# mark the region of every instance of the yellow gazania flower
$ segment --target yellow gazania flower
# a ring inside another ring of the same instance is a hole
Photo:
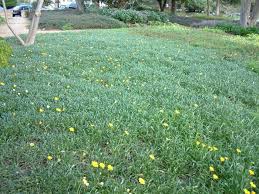
[[[196,141],[196,145],[200,145],[202,143],[200,141]]]
[[[256,188],[256,184],[255,183],[251,181],[250,184],[250,185],[252,188]]]
[[[103,163],[99,163],[100,168],[104,169],[105,168],[105,164]]]
[[[96,161],[92,161],[91,164],[94,168],[98,168],[99,166],[98,162]]]
[[[177,115],[181,114],[179,113],[181,112],[177,109],[173,112]]]
[[[41,113],[45,111],[44,110],[43,108],[39,108],[39,112]]]
[[[69,129],[70,132],[75,132],[75,128],[71,127]]]
[[[220,157],[220,161],[223,162],[225,161],[225,157]]]
[[[139,178],[138,180],[141,185],[145,185],[145,180],[143,178]]]
[[[162,126],[166,128],[170,126],[166,123],[163,123]]]
[[[209,169],[210,172],[214,172],[215,170],[213,166],[210,166]]]
[[[251,194],[256,194],[256,192],[255,191],[251,191]]]
[[[54,100],[57,101],[61,98],[58,97],[54,97]]]
[[[218,151],[218,148],[214,146],[212,147],[213,151]]]
[[[151,160],[155,160],[155,156],[152,154],[150,154],[149,157]]]
[[[237,147],[236,151],[239,155],[241,152],[242,151],[238,148]]]
[[[62,109],[60,108],[56,108],[57,113],[58,112],[62,112]]]
[[[250,169],[249,171],[249,175],[252,176],[256,175],[255,174],[255,172],[254,171]]]
[[[245,189],[243,190],[245,194],[251,194],[251,192],[249,190]]]
[[[129,132],[126,130],[124,131],[125,135],[129,135]]]
[[[113,166],[109,164],[107,167],[108,171],[113,171]]]
[[[48,160],[52,160],[54,158],[50,155],[48,155],[47,158]]]
[[[4,82],[0,82],[0,86],[4,86],[6,84]]]
[[[33,143],[28,144],[31,146],[29,147],[34,147],[36,145]]]
[[[89,186],[89,184],[86,178],[87,177],[83,177],[82,181],[85,186]]]
[[[219,179],[218,175],[215,174],[214,173],[212,178],[215,180],[218,180]]]
[[[109,128],[113,128],[114,127],[112,123],[109,123],[108,126]]]

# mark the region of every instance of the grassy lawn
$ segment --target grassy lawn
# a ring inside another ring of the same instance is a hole
[[[226,193],[241,194],[244,188],[251,190],[250,180],[259,186],[259,76],[250,65],[257,66],[259,59],[259,44],[258,37],[239,37],[209,30],[192,29],[174,25],[154,27],[105,30],[90,30],[79,32],[66,32],[55,34],[38,35],[36,44],[31,47],[17,46],[14,39],[7,40],[15,47],[11,62],[12,66],[0,69],[0,173],[0,193],[127,193],[128,188],[133,193]],[[105,169],[93,167],[92,161],[102,162],[106,165]],[[145,184],[139,184],[139,178],[144,178]],[[113,170],[106,169],[109,164],[113,166]]]

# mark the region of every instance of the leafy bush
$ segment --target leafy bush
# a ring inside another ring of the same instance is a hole
[[[188,0],[185,2],[185,6],[187,10],[187,11],[192,12],[200,12],[204,11],[207,4],[207,0]]]
[[[124,22],[125,23],[147,23],[150,21],[168,22],[168,16],[164,13],[159,13],[159,12],[144,10],[146,11],[138,11],[130,9],[111,9],[107,8],[106,9],[102,9],[99,13],[103,15],[110,16],[114,18]]]
[[[12,53],[12,48],[10,46],[4,39],[0,38],[0,67],[3,67],[8,65],[8,62],[10,57]]]
[[[245,36],[249,34],[259,34],[259,28],[255,27],[251,27],[245,28],[237,24],[225,23],[221,23],[216,26],[216,28],[220,29],[228,33],[236,35]]]
[[[66,10],[64,11],[43,11],[39,25],[41,29],[45,28],[46,29],[56,29],[65,30],[78,29],[99,28],[114,28],[127,27],[124,23],[117,20],[111,17],[109,17],[94,13],[83,14],[79,14],[75,11],[70,10]]]

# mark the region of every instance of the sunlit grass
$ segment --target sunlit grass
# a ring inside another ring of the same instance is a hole
[[[41,35],[37,36],[37,44],[31,47],[17,46],[14,39],[8,40],[14,47],[14,55],[11,60],[12,67],[0,69],[0,140],[1,144],[0,151],[1,170],[0,189],[1,193],[166,193],[244,193],[244,189],[258,191],[251,187],[250,181],[258,185],[259,161],[258,145],[259,137],[258,107],[259,103],[259,76],[246,66],[250,61],[258,59],[258,45],[252,39],[232,36],[208,30],[195,30],[178,26],[155,27],[108,30],[94,30]]]

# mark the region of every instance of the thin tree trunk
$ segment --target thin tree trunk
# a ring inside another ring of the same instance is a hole
[[[246,27],[248,26],[250,13],[251,7],[251,0],[241,0],[241,5],[240,18],[240,22],[241,26]]]
[[[163,12],[166,6],[167,0],[164,0],[163,7]]]
[[[252,11],[250,19],[250,26],[255,26],[257,21],[259,17],[259,0],[256,0],[255,4]]]
[[[216,16],[219,16],[220,14],[220,0],[216,0]]]
[[[210,4],[209,0],[207,0],[207,10],[206,11],[208,17],[210,14]]]
[[[83,0],[76,0],[77,8],[78,11],[82,13],[84,12],[84,5],[82,1]],[[98,0],[98,2],[99,2],[99,1]],[[99,6],[99,3],[98,4]]]
[[[171,12],[174,16],[176,13],[176,8],[177,10],[176,4],[176,0],[172,0],[171,3]]]
[[[19,41],[24,47],[25,43],[21,37],[17,34],[15,32],[11,26],[10,26],[8,18],[7,11],[6,7],[5,0],[2,0],[3,8],[4,8],[5,20],[8,27],[13,34]]]
[[[41,14],[41,10],[44,0],[38,0],[35,12],[33,16],[32,22],[30,28],[29,33],[26,40],[26,45],[30,45],[34,44],[38,28],[38,26]]]

